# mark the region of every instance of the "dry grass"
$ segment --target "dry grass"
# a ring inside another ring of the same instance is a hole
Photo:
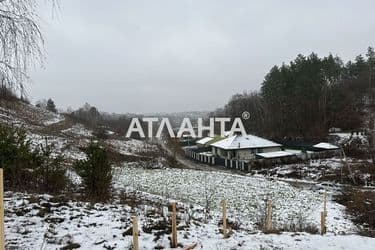
[[[365,191],[361,190],[347,189],[340,195],[336,197],[336,201],[344,205],[349,213],[354,217],[354,222],[361,227],[361,234],[366,236],[375,237],[375,191]]]

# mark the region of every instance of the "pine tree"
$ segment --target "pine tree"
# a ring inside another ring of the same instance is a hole
[[[15,190],[36,190],[49,193],[57,193],[63,191],[66,185],[66,178],[65,176],[66,170],[63,164],[63,160],[62,156],[53,154],[54,149],[54,145],[46,143],[47,144],[32,149],[31,142],[26,135],[26,131],[20,128],[0,124],[0,160],[1,166],[4,170],[5,176],[6,187]]]
[[[374,72],[375,62],[375,53],[374,48],[370,47],[369,47],[366,55],[368,60],[369,70],[369,87],[371,88],[373,85]]]
[[[108,199],[110,195],[110,190],[112,178],[111,167],[110,163],[109,163],[106,151],[97,144],[91,143],[86,150],[87,158],[86,160],[78,160],[75,164],[75,168],[78,174],[82,177],[87,197],[95,201],[104,201]]]

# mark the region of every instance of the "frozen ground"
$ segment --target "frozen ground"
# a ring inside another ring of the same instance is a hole
[[[71,135],[81,137],[92,137],[92,131],[87,129],[81,124],[76,124],[71,127],[67,129],[63,130],[62,129],[62,133],[69,135]]]
[[[106,144],[120,153],[124,155],[138,155],[143,153],[144,152],[155,150],[157,149],[155,145],[149,144],[139,140],[131,139],[122,140],[110,139],[111,140],[106,140]]]
[[[368,143],[365,135],[352,133],[339,132],[337,133],[330,133],[331,136],[336,136],[338,139],[338,143],[342,145],[348,143],[352,140],[358,139],[359,140],[364,143]]]
[[[145,250],[154,249],[170,249],[169,232],[156,229],[149,231],[151,225],[161,225],[157,223],[171,217],[163,208],[163,204],[167,204],[168,200],[161,197],[144,193],[143,201],[150,201],[149,205],[139,205],[134,208],[115,201],[110,204],[92,204],[84,202],[75,202],[46,195],[37,196],[19,193],[13,193],[7,192],[5,202],[6,211],[5,215],[6,249],[15,249],[67,249],[131,249],[132,242],[131,229],[131,216],[135,214],[139,217],[139,235],[140,248]],[[196,249],[220,250],[233,249],[244,250],[257,249],[372,249],[375,243],[375,239],[363,237],[354,234],[346,235],[341,235],[330,232],[324,236],[299,233],[264,234],[257,230],[238,229],[233,231],[229,239],[224,239],[219,230],[218,223],[220,218],[214,216],[210,221],[204,222],[202,213],[198,206],[194,206],[189,212],[192,216],[191,221],[186,220],[186,212],[178,215],[178,241],[184,246],[197,243]],[[191,206],[180,202],[178,206],[178,212]],[[331,206],[327,212],[332,213]]]
[[[89,141],[88,139],[81,139],[77,141],[70,138],[66,138],[58,136],[50,136],[42,135],[31,133],[27,133],[27,137],[31,142],[32,148],[37,148],[41,145],[45,146],[46,144],[53,145],[53,152],[52,150],[53,155],[63,155],[65,159],[71,160],[84,159],[87,157],[78,147],[83,147],[88,145]]]
[[[19,102],[20,103],[2,103],[0,109],[0,122],[2,122],[19,126],[25,126],[29,128],[40,128],[45,126],[49,126],[60,122],[64,120],[63,116],[46,110],[34,107],[34,106]]]
[[[206,207],[208,203],[209,208],[217,212],[222,200],[226,198],[232,216],[240,220],[246,224],[246,229],[255,230],[255,223],[259,222],[261,215],[264,211],[265,201],[268,198],[272,199],[274,210],[273,218],[276,226],[281,227],[292,222],[296,223],[301,219],[307,223],[319,225],[319,215],[322,208],[322,195],[316,192],[296,188],[284,182],[278,181],[270,181],[264,178],[258,178],[208,171],[201,171],[182,169],[165,169],[147,170],[140,168],[126,167],[122,167],[115,171],[116,181],[115,179],[116,187],[126,186],[135,188],[135,189],[169,198],[177,199],[186,203],[196,204]],[[343,209],[341,206],[335,203],[330,203],[329,209],[332,210],[331,214],[338,218],[339,222],[332,220],[332,224],[328,227],[328,231],[335,233],[345,232],[350,233],[355,230],[353,224],[348,220],[344,218]]]

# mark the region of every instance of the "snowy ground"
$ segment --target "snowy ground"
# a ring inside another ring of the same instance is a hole
[[[367,140],[366,136],[362,134],[351,133],[339,132],[337,133],[330,133],[331,136],[335,136],[339,139],[338,140],[337,142],[342,145],[343,145],[353,140],[357,139],[364,143],[368,143]]]
[[[209,207],[219,213],[220,202],[225,198],[228,202],[228,206],[233,217],[236,218],[246,224],[246,228],[254,230],[255,226],[264,211],[265,201],[267,198],[271,198],[274,206],[274,222],[276,227],[282,227],[292,222],[296,223],[301,219],[307,223],[319,225],[319,215],[322,208],[322,195],[316,192],[296,188],[284,182],[278,181],[270,181],[264,178],[258,178],[208,171],[199,171],[183,169],[165,169],[147,170],[139,168],[126,167],[122,167],[115,170],[116,182],[115,187],[129,186],[142,191],[175,199],[188,203],[206,206],[207,202],[207,198],[209,195]],[[343,208],[339,205],[335,203],[331,204],[332,215],[340,219],[338,224],[334,220],[327,230],[334,233],[347,232],[354,232],[354,226],[350,221],[343,218]]]
[[[63,134],[71,135],[75,136],[84,137],[91,137],[93,136],[93,132],[92,131],[87,129],[81,124],[76,124],[71,127],[67,129],[63,130],[62,131]]]
[[[120,153],[124,155],[139,155],[143,153],[144,152],[156,150],[157,148],[155,145],[149,144],[139,140],[131,139],[122,140],[110,139],[111,140],[106,140],[106,144]]]
[[[347,171],[348,167],[343,162],[341,158],[334,157],[332,158],[310,160],[304,163],[290,164],[282,164],[276,165],[271,168],[255,169],[251,169],[251,174],[269,176],[280,179],[292,181],[293,179],[297,180],[315,182],[326,182],[337,183],[341,182],[341,176],[340,174],[341,170]],[[358,159],[347,157],[344,162],[349,165],[357,179],[357,184],[364,186],[375,186],[375,181],[372,169],[369,163],[372,161],[368,159]],[[343,183],[347,184],[352,184],[351,178]],[[359,183],[358,180],[362,180]],[[346,176],[344,172],[344,177]]]
[[[150,232],[147,228],[166,218],[170,218],[170,215],[162,204],[167,204],[168,200],[161,197],[144,193],[144,200],[151,200],[150,204],[161,202],[160,205],[139,205],[135,208],[116,202],[109,204],[92,204],[84,202],[73,202],[46,195],[35,196],[26,194],[7,192],[5,202],[6,211],[5,215],[6,249],[60,249],[64,247],[68,249],[78,248],[83,249],[131,249],[132,242],[131,229],[131,216],[135,214],[139,217],[140,241],[140,249],[170,249],[169,232],[155,229]],[[219,230],[218,223],[221,218],[215,217],[206,222],[202,219],[203,215],[198,206],[194,206],[191,211],[178,214],[178,242],[185,246],[194,243],[198,244],[197,249],[236,249],[240,250],[257,249],[371,249],[375,243],[375,239],[363,237],[354,234],[346,235],[335,234],[331,232],[324,236],[301,233],[264,234],[257,230],[238,229],[233,231],[229,239],[224,239]],[[178,212],[191,206],[178,202]],[[328,212],[330,214],[336,205],[330,204]],[[189,221],[185,219],[188,212],[193,218]]]
[[[33,197],[33,196],[16,193],[8,193],[5,205],[6,210],[5,229],[6,235],[7,249],[58,249],[73,243],[78,243],[84,249],[103,249],[104,245],[111,246],[116,246],[123,249],[127,246],[127,242],[123,239],[116,239],[116,237],[122,237],[122,233],[129,223],[129,218],[130,208],[122,205],[105,205],[99,204],[91,205],[88,203],[51,201],[52,197],[47,195]]]
[[[64,120],[64,118],[62,115],[51,112],[44,109],[34,107],[34,106],[22,103],[10,103],[4,104],[4,102],[0,108],[0,122],[2,122],[19,126],[25,126],[29,128],[40,128],[45,126],[49,126],[60,122]]]
[[[27,137],[31,142],[32,148],[37,148],[41,145],[45,146],[46,144],[53,145],[53,155],[63,155],[65,159],[71,160],[84,159],[87,157],[78,147],[83,147],[88,145],[90,141],[87,139],[80,139],[77,143],[77,141],[70,138],[66,138],[57,136],[50,136],[42,135],[31,133],[27,133]]]

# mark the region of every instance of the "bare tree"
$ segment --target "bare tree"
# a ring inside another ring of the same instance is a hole
[[[0,0],[0,84],[14,91],[20,91],[21,95],[24,94],[24,83],[29,80],[28,73],[30,66],[37,64],[43,65],[42,64],[44,60],[43,53],[43,46],[44,42],[42,34],[40,30],[39,22],[39,18],[37,14],[38,0]]]

